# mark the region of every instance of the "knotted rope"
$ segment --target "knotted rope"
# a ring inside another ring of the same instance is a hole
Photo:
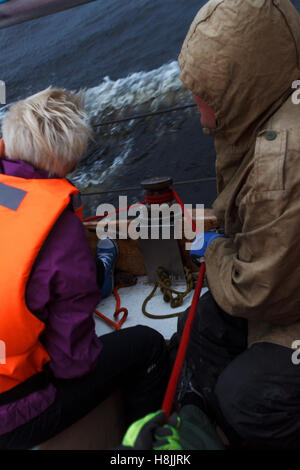
[[[182,292],[171,288],[172,282],[167,272],[164,268],[160,267],[157,271],[158,279],[153,289],[143,302],[142,309],[143,314],[148,317],[154,319],[163,319],[176,317],[180,316],[184,312],[179,312],[171,314],[161,315],[155,315],[147,312],[146,307],[148,303],[154,295],[156,291],[159,287],[163,295],[164,302],[170,303],[171,308],[176,308],[182,305],[185,297],[193,290],[194,286],[194,279],[191,271],[185,266],[184,269],[186,280],[186,290]]]

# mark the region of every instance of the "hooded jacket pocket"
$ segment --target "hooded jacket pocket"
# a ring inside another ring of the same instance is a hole
[[[265,130],[257,137],[254,156],[254,169],[255,193],[267,193],[275,191],[284,191],[284,169],[287,147],[287,131],[285,130],[278,131],[272,130]],[[267,198],[269,199],[270,194]]]
[[[287,149],[287,130],[264,130],[259,135],[256,140],[253,164],[253,168],[250,176],[251,182],[249,190],[240,202],[239,209],[239,213],[243,223],[244,232],[254,228],[260,227],[280,217],[286,207],[288,200],[288,192],[285,188],[285,176],[284,172]]]

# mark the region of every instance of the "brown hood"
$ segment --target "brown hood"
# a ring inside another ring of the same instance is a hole
[[[179,58],[181,70],[181,78],[186,87],[203,99],[214,109],[218,122],[218,129],[209,133],[220,137],[231,145],[241,144],[244,146],[251,138],[261,123],[265,120],[284,102],[291,90],[291,83],[300,76],[300,17],[289,0],[210,0],[198,13],[191,26],[183,45]]]

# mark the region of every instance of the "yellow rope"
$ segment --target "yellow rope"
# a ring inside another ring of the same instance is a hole
[[[160,267],[157,271],[158,279],[159,279],[155,284],[154,288],[144,301],[142,307],[142,311],[144,315],[150,318],[157,319],[164,319],[168,318],[177,317],[181,315],[185,311],[171,314],[162,315],[158,315],[150,314],[146,309],[147,304],[151,299],[154,295],[159,286],[162,293],[164,301],[170,303],[171,308],[177,308],[183,304],[184,297],[192,291],[194,287],[194,280],[192,272],[186,266],[184,269],[186,280],[186,290],[183,292],[177,291],[171,287],[171,281],[169,275],[164,268]]]

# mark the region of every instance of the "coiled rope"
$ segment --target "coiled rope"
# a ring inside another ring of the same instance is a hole
[[[114,321],[107,317],[98,310],[96,309],[95,308],[94,312],[97,316],[103,320],[111,326],[113,326],[116,330],[120,330],[123,324],[126,320],[128,315],[128,309],[124,307],[121,307],[120,302],[120,297],[118,293],[118,289],[128,286],[119,285],[114,288],[113,293],[116,299],[116,306],[115,310],[114,315],[115,320],[118,320],[119,315],[123,312],[121,319],[119,319],[118,323]]]
[[[155,315],[147,312],[146,308],[148,303],[154,295],[156,291],[159,287],[163,295],[163,300],[168,303],[170,303],[171,308],[177,308],[183,304],[184,297],[188,295],[192,291],[194,287],[194,279],[191,271],[186,266],[184,269],[186,280],[186,290],[183,292],[177,291],[171,287],[171,281],[169,275],[163,267],[159,267],[157,271],[158,278],[159,278],[150,294],[146,298],[143,303],[142,307],[142,311],[145,316],[149,318],[156,319],[164,319],[176,317],[180,316],[184,312],[179,312],[171,314],[159,315]]]

